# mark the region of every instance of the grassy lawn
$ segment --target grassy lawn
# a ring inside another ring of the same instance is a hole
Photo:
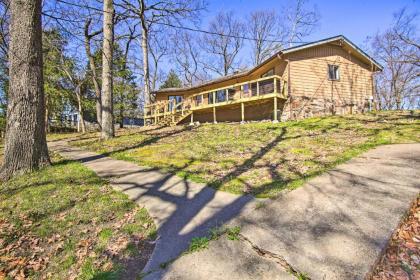
[[[1,185],[0,190],[0,279],[110,279],[123,278],[126,274],[137,275],[145,264],[152,250],[156,231],[154,224],[144,208],[140,208],[125,195],[115,190],[89,170],[79,163],[66,161],[54,154],[53,165],[33,173],[17,177]]]
[[[420,142],[420,111],[414,112],[384,112],[373,114],[324,117],[275,124],[268,122],[241,124],[206,124],[192,128],[188,127],[156,128],[150,127],[133,130],[121,130],[115,139],[107,141],[98,141],[96,134],[88,134],[70,143],[74,145],[108,155],[114,158],[131,161],[140,165],[153,167],[176,173],[193,181],[204,182],[218,189],[234,193],[250,193],[260,197],[271,197],[283,190],[298,187],[307,179],[323,172],[375,146],[384,144]]]

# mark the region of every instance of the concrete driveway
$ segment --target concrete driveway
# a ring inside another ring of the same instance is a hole
[[[241,239],[234,245],[226,245],[226,240],[221,238],[206,250],[179,258],[167,270],[154,273],[147,279],[204,279],[205,274],[210,279],[287,279],[291,276],[280,272],[281,268],[285,271],[293,270],[296,276],[300,273],[314,279],[364,279],[374,265],[388,241],[392,233],[420,191],[420,144],[397,145],[381,146],[341,165],[329,172],[310,180],[302,187],[282,195],[261,208],[244,211],[230,223],[230,226],[241,225]],[[236,271],[231,267],[235,265],[237,270],[243,272],[250,271],[245,276],[238,273],[222,273]],[[250,257],[248,252],[250,247],[259,258]],[[277,263],[276,268],[266,263]],[[232,251],[231,246],[237,248]]]
[[[108,178],[112,185],[126,193],[134,200],[145,206],[156,222],[160,236],[151,260],[145,269],[147,279],[230,279],[289,279],[300,274],[315,279],[363,279],[375,263],[393,231],[398,225],[410,203],[420,192],[420,144],[409,144],[382,146],[372,150],[322,175],[310,180],[303,186],[267,202],[260,208],[251,196],[238,196],[216,191],[201,184],[192,183],[172,175],[141,167],[131,163],[113,159],[71,147],[64,140],[49,144],[51,148],[68,158],[81,161],[100,176]],[[221,225],[241,226],[239,240],[231,241],[222,236],[217,240],[211,241],[208,249],[179,257],[180,253],[187,248],[191,238],[206,235],[210,228]],[[173,261],[162,270],[161,264]]]

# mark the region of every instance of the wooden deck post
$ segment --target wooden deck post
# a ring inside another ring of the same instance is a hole
[[[213,110],[213,116],[214,124],[218,123],[217,122],[216,115],[216,108],[214,105]]]
[[[241,102],[241,123],[245,123],[244,108],[244,104],[245,103]]]
[[[192,113],[191,111],[190,121],[190,125],[193,125],[194,123],[193,111]]]
[[[157,125],[157,112],[156,107],[154,111],[155,125]]]
[[[143,114],[144,112],[143,117],[144,117],[143,120],[143,126],[146,126],[146,116],[147,116],[146,112],[146,108],[144,105],[143,110],[144,111]]]
[[[259,96],[259,81],[257,81],[257,96]]]
[[[274,93],[277,94],[277,78],[273,78]]]
[[[276,123],[278,122],[277,109],[277,96],[276,96],[273,98],[274,102],[274,110],[273,114],[274,114],[273,122]]]

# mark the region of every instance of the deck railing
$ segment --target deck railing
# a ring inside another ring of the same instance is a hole
[[[202,109],[209,107],[216,107],[236,103],[246,102],[271,97],[279,97],[286,98],[286,82],[279,76],[275,75],[254,80],[248,81],[194,94],[185,98],[182,102],[177,103],[175,99],[158,101],[149,105],[145,106],[144,115],[145,119],[155,119],[155,123],[157,123],[158,119],[169,115],[173,115],[177,114],[182,116],[192,111]]]

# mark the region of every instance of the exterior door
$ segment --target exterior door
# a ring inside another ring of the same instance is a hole
[[[174,104],[178,104],[182,102],[183,98],[182,96],[174,95],[175,96],[170,96],[169,95],[168,100],[174,100],[173,102],[169,103],[169,111],[172,111]]]

